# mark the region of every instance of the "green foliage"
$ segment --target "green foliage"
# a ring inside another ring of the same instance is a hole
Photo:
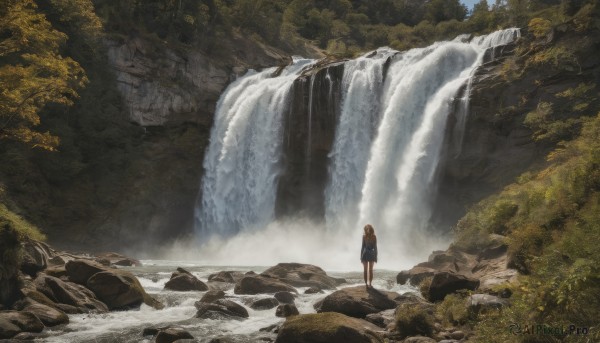
[[[404,0],[380,0],[376,1],[346,0],[317,1],[313,0],[181,0],[121,1],[95,1],[96,12],[110,32],[142,31],[158,38],[213,50],[219,47],[219,40],[235,32],[241,32],[293,53],[304,50],[307,41],[335,55],[351,56],[366,50],[386,45],[399,49],[405,49],[428,45],[434,41],[452,38],[463,33],[485,34],[502,27],[513,26],[525,26],[530,19],[539,16],[538,20],[550,20],[554,25],[561,8],[557,1],[525,0],[495,1],[492,5],[485,0],[480,0],[468,17],[466,7],[458,0],[438,0],[426,1]],[[69,0],[78,3],[85,0]]]
[[[457,326],[466,324],[469,319],[469,315],[468,311],[465,297],[459,294],[448,294],[442,302],[436,305],[436,316],[441,319],[443,325],[448,326]]]
[[[451,20],[456,20],[461,21],[465,19],[467,12],[467,7],[457,0],[430,0],[425,6],[425,14],[424,18],[429,21],[435,23]]]
[[[572,53],[568,47],[564,46],[553,46],[547,49],[544,49],[534,54],[529,60],[532,65],[540,67],[549,66],[562,69],[569,71],[581,70],[580,64],[576,56]]]
[[[540,18],[534,18],[529,21],[528,27],[529,31],[533,34],[535,38],[541,38],[545,37],[550,33],[552,29],[552,25],[550,21],[546,19]]]
[[[524,18],[530,15],[529,7],[525,12],[520,2],[498,3],[491,7],[485,0],[477,4],[468,19],[466,7],[458,0],[435,0],[431,1],[395,0],[362,1],[358,0],[307,1],[303,0],[180,0],[176,1],[158,0],[140,2],[128,1],[112,1],[96,2],[97,12],[110,32],[121,32],[143,27],[145,31],[160,38],[210,49],[218,47],[218,39],[237,31],[257,37],[272,45],[294,52],[303,51],[303,46],[309,41],[332,54],[350,56],[365,50],[387,45],[399,49],[405,49],[428,45],[434,41],[452,38],[463,33],[487,33],[500,27],[514,25],[509,14],[515,13]],[[535,8],[545,8],[555,4],[541,4]]]
[[[537,141],[542,141],[557,142],[566,139],[571,139],[576,135],[581,125],[583,118],[579,116],[587,110],[598,101],[597,92],[595,91],[596,85],[592,82],[581,83],[577,86],[555,94],[556,98],[562,101],[557,101],[557,107],[561,110],[555,110],[553,103],[547,102],[540,102],[537,107],[526,115],[524,124],[531,128],[534,133],[533,138]]]
[[[422,296],[426,299],[429,297],[429,292],[433,277],[430,276],[423,279],[419,284],[419,290]]]
[[[457,227],[457,245],[468,246],[476,243],[465,234],[479,231],[481,235],[487,235],[502,226],[500,233],[508,237],[509,249],[514,265],[527,274],[520,279],[519,286],[514,288],[511,307],[481,316],[476,327],[476,342],[500,342],[516,339],[507,331],[511,323],[543,323],[547,325],[564,327],[572,323],[590,328],[600,326],[600,256],[596,247],[600,244],[600,149],[600,114],[594,118],[583,117],[580,135],[572,141],[565,142],[548,156],[549,166],[535,174],[529,173],[519,178],[519,183],[508,186],[499,195],[485,200],[469,211]],[[557,342],[574,342],[581,338],[573,335],[547,338]],[[561,93],[561,96],[571,96],[589,87],[579,86]],[[592,330],[586,338],[596,342],[600,337],[600,333]],[[515,204],[519,207],[514,214],[507,210],[506,204]]]
[[[7,230],[11,231],[11,235],[14,235],[16,239],[20,241],[27,239],[44,240],[45,236],[40,231],[37,227],[26,220],[9,208],[15,206],[9,202],[4,187],[0,183],[0,232]],[[9,233],[3,232],[7,234]]]
[[[596,85],[591,82],[587,83],[580,83],[577,87],[568,89],[562,92],[557,93],[555,97],[567,99],[572,105],[571,110],[576,112],[580,112],[586,110],[590,105],[592,103],[598,100],[597,96],[597,92],[595,91]]]
[[[40,232],[38,228],[27,221],[17,214],[7,208],[5,204],[0,203],[0,226],[7,229],[9,228],[16,231],[17,235],[20,240],[27,238],[38,240],[44,240],[45,236]]]
[[[502,78],[506,81],[513,81],[519,79],[523,75],[524,71],[519,62],[517,57],[513,56],[510,56],[504,60],[501,66],[500,74]]]
[[[418,335],[429,336],[433,335],[434,320],[432,308],[429,306],[421,304],[401,304],[396,311],[396,328],[401,338]]]
[[[1,10],[0,27],[0,89],[4,89],[0,94],[0,139],[9,139],[23,142],[31,146],[54,150],[58,144],[58,138],[48,132],[41,132],[34,129],[40,124],[40,111],[49,103],[71,105],[78,95],[77,90],[87,82],[83,69],[71,58],[65,58],[60,55],[60,48],[66,40],[66,36],[52,27],[43,14],[39,12],[35,3],[31,0],[17,1],[7,1],[7,6]]]
[[[589,83],[581,83],[574,88],[570,88],[562,92],[556,93],[556,97],[565,98],[570,100],[574,100],[587,99],[590,92],[596,88],[596,84],[591,82]],[[591,99],[596,101],[596,98]]]
[[[479,250],[485,248],[490,243],[489,234],[505,234],[512,219],[519,210],[519,205],[511,199],[505,198],[491,198],[483,201],[472,209],[458,222],[456,227],[457,233],[456,245],[467,250]]]

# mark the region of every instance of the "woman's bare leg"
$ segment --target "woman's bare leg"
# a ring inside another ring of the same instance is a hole
[[[367,277],[368,273],[367,275],[368,267],[368,262],[361,262],[363,263],[364,271],[364,280],[366,286],[367,284]]]
[[[369,276],[369,286],[372,286],[373,274],[373,270],[374,262],[370,261],[368,262]]]

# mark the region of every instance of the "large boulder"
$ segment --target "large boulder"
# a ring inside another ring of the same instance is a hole
[[[161,329],[156,336],[155,343],[170,343],[175,342],[179,340],[190,339],[194,338],[189,332],[182,328],[174,327],[166,327],[168,328]]]
[[[187,331],[181,327],[170,325],[172,326],[160,327],[153,327],[145,328],[142,332],[142,336],[155,336],[155,342],[165,343],[178,342],[189,339],[193,339],[193,336]]]
[[[292,293],[284,291],[282,291],[274,294],[274,298],[280,302],[281,303],[290,303],[288,304],[294,303],[294,296]]]
[[[21,288],[21,293],[25,297],[13,305],[15,309],[20,310],[26,306],[34,303],[38,303],[43,304],[47,306],[54,307],[56,308],[56,303],[50,299],[45,295],[37,290],[34,285],[29,287],[25,287]]]
[[[97,273],[88,279],[87,283],[87,287],[95,293],[97,297],[107,305],[109,309],[125,309],[138,306],[144,303],[152,307],[159,309],[164,307],[161,303],[147,294],[135,276],[128,272],[121,270],[111,270]]]
[[[224,299],[220,299],[216,301],[215,300],[214,304],[224,306],[230,311],[241,317],[246,318],[250,317],[249,316],[248,312],[245,307],[231,300]]]
[[[446,295],[450,294],[462,289],[470,290],[474,290],[479,286],[480,282],[479,280],[462,275],[448,272],[439,272],[434,274],[428,293],[428,299],[431,301],[442,301]]]
[[[400,272],[397,276],[397,283],[402,284],[409,282],[413,285],[419,285],[425,278],[433,276],[437,272],[442,271],[456,273],[469,274],[477,262],[476,256],[460,251],[453,249],[449,249],[446,251],[434,251],[429,257],[428,261],[418,264],[409,270]]]
[[[65,269],[69,280],[82,285],[86,285],[89,278],[95,274],[101,272],[106,271],[110,269],[103,265],[97,262],[89,260],[81,259],[77,259],[68,261],[65,265]]]
[[[398,304],[399,294],[392,292],[382,291],[371,288],[367,289],[363,286],[358,286],[354,287],[350,287],[339,290],[327,296],[319,304],[318,312],[335,312],[342,313],[348,316],[359,318],[363,318],[369,314],[395,308]]]
[[[279,305],[279,301],[277,299],[273,298],[264,298],[256,301],[251,304],[250,307],[255,310],[266,310],[271,309]]]
[[[30,240],[22,243],[22,259],[20,267],[21,271],[31,276],[35,276],[39,272],[46,268],[48,264],[49,259],[53,256],[53,253],[49,246],[44,243],[32,240]]]
[[[327,313],[307,314],[294,316],[287,319],[279,330],[275,343],[304,343],[308,342],[315,343],[381,343],[385,342],[378,332],[380,329],[376,326],[366,321],[346,316],[339,313],[329,312]]]
[[[497,234],[491,234],[488,238],[488,243],[480,249],[476,251],[466,251],[456,246],[452,246],[445,251],[434,251],[429,257],[427,262],[420,263],[409,270],[401,271],[397,276],[397,283],[402,284],[410,281],[411,284],[418,285],[427,277],[432,277],[437,273],[442,272],[459,275],[469,278],[480,280],[479,289],[484,292],[492,293],[501,286],[506,285],[515,281],[518,273],[516,269],[510,267],[511,264],[505,237]]]
[[[9,320],[3,317],[1,311],[0,314],[0,339],[6,339],[11,338],[22,332],[22,331],[19,326],[15,324]]]
[[[182,268],[177,268],[176,272],[172,273],[170,280],[166,283],[164,288],[169,290],[182,291],[204,291],[208,290],[208,286],[204,283],[198,279],[188,271]]]
[[[37,291],[43,294],[54,303],[63,304],[73,307],[77,313],[96,312],[107,312],[109,309],[106,304],[99,300],[94,293],[85,287],[71,282],[66,282],[58,278],[50,276],[40,273],[34,281],[34,284]],[[62,307],[57,305],[62,310],[68,313]]]
[[[345,282],[345,280],[331,277],[326,274],[324,270],[317,266],[308,264],[292,263],[279,263],[279,264],[264,271],[260,275],[276,278],[283,282],[295,287],[317,287],[320,289],[336,289],[336,286]]]
[[[48,327],[69,323],[69,319],[67,315],[62,311],[49,306],[37,303],[33,303],[29,305],[24,307],[23,311],[29,312],[35,315],[44,325]]]
[[[220,299],[210,303],[200,302],[196,302],[195,306],[198,310],[196,314],[196,318],[213,319],[245,318],[249,317],[247,310],[242,306],[232,301],[224,299]]]
[[[435,269],[428,267],[418,265],[407,271],[400,271],[396,278],[398,284],[405,284],[409,282],[413,285],[419,285],[425,278],[430,277],[435,273]]]
[[[234,290],[234,294],[249,294],[274,293],[282,291],[286,291],[294,293],[298,293],[295,288],[277,279],[260,275],[255,276],[246,276],[236,283]]]
[[[24,311],[0,311],[0,339],[11,338],[22,332],[41,332],[44,328],[44,324],[32,313]]]
[[[221,299],[225,297],[225,293],[221,290],[210,290],[204,294],[200,300],[200,302],[209,303],[211,303],[219,299]]]

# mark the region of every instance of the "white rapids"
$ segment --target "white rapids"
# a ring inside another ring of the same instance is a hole
[[[83,314],[69,315],[70,324],[45,329],[36,341],[55,343],[104,343],[155,342],[151,336],[143,336],[142,332],[144,328],[174,325],[185,329],[199,342],[208,342],[216,338],[222,338],[228,342],[251,343],[275,339],[276,333],[259,330],[272,325],[283,323],[284,319],[275,315],[275,308],[267,310],[254,310],[249,306],[256,300],[274,296],[270,294],[246,295],[236,295],[233,291],[233,284],[212,283],[207,280],[209,275],[222,270],[229,270],[262,272],[267,267],[234,266],[209,267],[187,261],[142,260],[143,266],[123,268],[134,274],[148,293],[165,304],[165,308],[159,311],[143,304],[139,310],[117,311],[100,314]],[[169,280],[171,273],[178,267],[183,267],[211,287],[222,288],[229,299],[245,307],[249,314],[249,318],[243,320],[227,319],[208,319],[194,318],[197,311],[194,304],[206,292],[180,292],[164,290],[164,284]],[[378,271],[372,285],[379,289],[393,291],[400,294],[410,291],[416,291],[413,287],[397,285],[395,281],[396,272],[386,271]],[[303,294],[307,287],[297,287],[299,294],[294,301],[300,313],[315,313],[314,303],[333,291],[328,290],[324,293]],[[327,272],[332,276],[345,278],[349,283],[339,286],[343,288],[362,284],[362,272]]]

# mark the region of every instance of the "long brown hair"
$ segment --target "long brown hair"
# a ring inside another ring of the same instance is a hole
[[[364,238],[369,241],[375,241],[376,239],[373,226],[371,224],[367,224],[364,228]]]

